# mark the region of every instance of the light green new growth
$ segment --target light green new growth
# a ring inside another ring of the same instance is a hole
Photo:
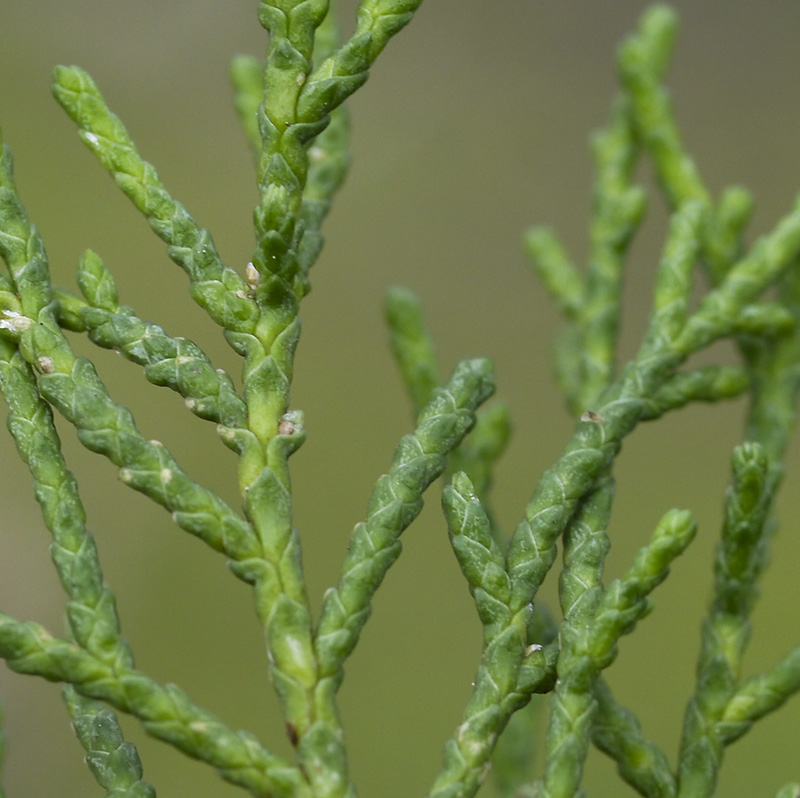
[[[609,125],[592,139],[596,171],[586,270],[575,266],[553,230],[538,227],[524,236],[532,264],[567,321],[556,343],[556,377],[576,427],[560,458],[541,477],[510,536],[500,530],[489,501],[495,466],[511,435],[508,409],[500,402],[480,408],[495,390],[490,362],[464,359],[444,384],[419,303],[406,289],[391,289],[385,307],[391,342],[417,420],[374,488],[364,519],[353,530],[338,584],[327,591],[318,618],[312,618],[294,514],[289,459],[306,438],[302,412],[290,405],[294,358],[300,335],[299,310],[323,244],[321,228],[349,165],[346,99],[360,87],[391,38],[410,22],[422,0],[360,0],[354,34],[341,44],[327,0],[261,0],[258,15],[270,38],[264,62],[242,56],[233,63],[234,104],[255,157],[259,199],[253,215],[256,247],[243,274],[223,264],[211,237],[170,194],[86,73],[78,67],[56,67],[53,92],[86,144],[166,246],[169,257],[188,275],[190,296],[208,313],[242,361],[242,389],[193,342],[142,318],[119,300],[114,278],[97,253],[86,250],[77,269],[78,293],[51,285],[44,245],[16,190],[8,146],[0,158],[0,252],[9,272],[0,278],[0,385],[9,408],[8,424],[52,537],[51,555],[66,596],[67,631],[60,638],[36,623],[0,614],[0,654],[12,670],[64,683],[63,698],[92,775],[108,797],[153,798],[135,746],[125,741],[114,710],[138,718],[148,734],[215,768],[224,779],[259,798],[355,798],[336,695],[382,580],[401,552],[400,536],[422,510],[424,491],[443,476],[442,506],[454,553],[475,605],[484,636],[472,693],[449,741],[429,798],[468,798],[476,793],[492,768],[502,798],[567,798],[581,795],[584,764],[592,744],[615,760],[622,779],[647,798],[700,798],[714,795],[726,748],[800,689],[800,644],[765,674],[741,678],[753,611],[776,525],[774,509],[800,388],[800,202],[748,249],[743,240],[753,201],[743,188],[728,189],[715,202],[685,150],[662,82],[676,33],[676,17],[668,7],[654,6],[618,53],[622,93],[614,102]],[[73,477],[62,454],[54,412],[74,427],[81,444],[117,465],[121,481],[166,508],[177,525],[225,556],[232,573],[251,586],[293,759],[271,753],[249,732],[230,729],[174,685],[162,685],[134,666]],[[619,654],[619,644],[654,608],[652,593],[692,542],[698,526],[688,510],[668,510],[623,575],[607,583],[603,570],[614,531],[615,461],[624,439],[640,425],[695,402],[715,403],[745,394],[750,399],[743,442],[735,448],[696,676],[675,764],[646,737],[634,712],[618,703],[603,676]],[[127,409],[113,400],[89,359],[75,355],[64,330],[79,332],[142,368],[147,381],[176,391],[194,417],[213,422],[223,443],[237,454],[242,512],[193,480],[162,443],[144,438]],[[634,180],[642,156],[653,161],[672,216],[656,273],[649,328],[634,358],[617,363],[622,283],[628,248],[645,212],[645,192]],[[721,340],[732,340],[741,356],[738,365],[686,366],[692,356]],[[537,593],[556,562],[559,540],[564,554],[559,577],[559,620],[537,601]],[[537,753],[538,722],[545,700],[550,710],[542,751]],[[694,297],[696,265],[702,264],[711,287]],[[778,798],[800,795],[800,785],[785,785]]]

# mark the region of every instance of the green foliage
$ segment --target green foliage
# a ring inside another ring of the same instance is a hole
[[[742,663],[775,522],[773,509],[800,384],[800,203],[748,249],[743,238],[752,203],[744,189],[729,189],[715,202],[683,147],[662,82],[676,32],[675,14],[663,5],[650,9],[618,55],[623,94],[615,101],[609,126],[593,138],[596,175],[587,270],[578,270],[552,230],[538,227],[524,236],[533,265],[567,321],[556,345],[556,378],[577,425],[560,458],[541,477],[515,531],[504,536],[489,505],[493,473],[511,433],[508,408],[500,402],[481,407],[495,390],[490,362],[464,359],[443,383],[421,307],[411,292],[393,288],[385,306],[390,339],[417,420],[373,490],[364,521],[354,527],[338,584],[327,591],[318,619],[312,618],[293,510],[289,460],[306,439],[302,413],[290,401],[301,306],[323,243],[321,227],[349,166],[346,99],[361,86],[390,39],[409,23],[422,0],[361,0],[354,34],[341,44],[327,0],[261,0],[258,19],[270,35],[265,61],[240,56],[232,66],[235,106],[254,152],[259,198],[254,211],[255,251],[243,275],[223,263],[210,235],[167,190],[87,73],[75,66],[55,70],[54,97],[79,128],[79,136],[146,220],[188,278],[191,297],[206,311],[242,361],[241,387],[191,340],[171,336],[121,303],[114,278],[97,253],[86,251],[76,272],[80,295],[51,285],[44,245],[18,194],[7,145],[0,160],[0,251],[9,271],[0,280],[0,385],[9,408],[8,424],[52,537],[51,555],[67,597],[67,633],[59,638],[37,623],[0,614],[0,653],[11,669],[65,684],[64,701],[94,777],[107,796],[154,796],[134,745],[125,741],[114,710],[139,719],[147,733],[214,767],[224,779],[261,798],[355,797],[336,698],[377,589],[401,552],[400,536],[422,510],[424,491],[443,476],[442,504],[453,550],[475,604],[484,637],[473,688],[460,723],[444,746],[443,766],[429,793],[432,798],[462,798],[476,794],[493,764],[502,796],[576,797],[591,744],[615,759],[622,779],[642,795],[662,798],[712,796],[726,748],[800,689],[800,645],[769,671],[743,680]],[[113,589],[105,582],[74,477],[63,456],[53,414],[74,426],[80,443],[114,463],[123,482],[167,509],[177,525],[225,556],[232,573],[251,587],[269,655],[270,672],[294,754],[291,760],[270,752],[249,732],[232,730],[174,685],[162,685],[136,667],[118,620]],[[744,441],[735,448],[708,613],[676,767],[644,734],[635,715],[617,702],[602,674],[616,659],[619,642],[653,610],[651,594],[694,539],[698,524],[687,510],[670,510],[620,579],[603,582],[615,492],[614,464],[624,439],[640,425],[695,402],[715,403],[742,395],[750,397]],[[89,360],[74,354],[66,329],[141,366],[148,381],[180,394],[191,414],[214,423],[221,441],[237,455],[242,512],[188,476],[165,446],[141,435],[129,410],[114,401]],[[635,356],[617,363],[623,266],[645,209],[645,191],[635,183],[636,164],[644,154],[652,160],[672,215],[656,277],[649,327]],[[731,340],[741,355],[739,365],[686,365],[690,358],[720,340]],[[557,621],[536,597],[555,562],[559,540],[563,550]],[[545,695],[550,717],[539,762],[534,749]],[[704,267],[710,288],[696,298],[696,265]],[[786,785],[780,798],[800,794],[798,785]]]

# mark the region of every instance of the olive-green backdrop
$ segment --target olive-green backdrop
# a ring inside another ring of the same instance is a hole
[[[386,469],[396,440],[411,427],[408,408],[386,344],[381,311],[385,289],[398,282],[414,289],[423,300],[445,370],[463,356],[489,355],[496,362],[499,391],[511,408],[517,435],[499,469],[496,497],[501,523],[513,528],[540,472],[557,456],[572,428],[552,383],[548,352],[559,321],[521,255],[520,234],[531,223],[557,225],[576,260],[584,257],[591,176],[588,134],[605,122],[615,90],[614,50],[646,5],[640,2],[534,2],[530,0],[429,0],[379,59],[368,84],[352,101],[354,165],[326,228],[327,243],[304,308],[292,406],[304,409],[310,438],[292,462],[297,511],[314,607],[336,576],[352,525],[362,517],[372,483]],[[172,192],[214,236],[226,262],[243,268],[252,247],[250,215],[256,197],[249,155],[231,108],[226,68],[234,53],[263,53],[266,37],[256,21],[256,3],[215,0],[1,0],[0,5],[0,124],[15,155],[19,189],[48,246],[55,281],[71,285],[80,251],[93,247],[117,275],[122,300],[175,335],[193,336],[221,366],[238,367],[220,336],[188,298],[185,278],[87,150],[49,94],[50,70],[58,62],[86,67]],[[268,681],[263,647],[247,588],[229,575],[222,559],[178,530],[163,511],[119,484],[113,466],[81,450],[64,424],[62,433],[138,665],[160,681],[175,681],[233,726],[250,728],[281,752],[288,751]],[[479,653],[480,633],[468,592],[454,562],[433,488],[423,517],[405,534],[405,552],[377,595],[372,619],[349,665],[341,697],[354,777],[363,797],[400,798],[424,795],[437,771],[443,742],[458,722]],[[622,700],[639,711],[646,732],[674,757],[697,648],[731,447],[739,439],[743,404],[691,408],[635,432],[621,455],[608,577],[619,574],[668,508],[692,508],[702,525],[697,540],[656,595],[657,610],[623,646],[609,679]],[[800,4],[786,1],[682,2],[682,30],[669,80],[685,139],[713,192],[740,181],[757,195],[754,231],[763,232],[786,210],[800,186]],[[0,670],[8,743],[5,782],[9,797],[99,795],[82,763],[55,685]],[[0,440],[0,602],[1,610],[63,632],[63,603],[27,473],[4,432]],[[196,477],[235,503],[235,459],[174,395],[147,384],[136,367],[104,351],[95,359],[115,398],[131,406],[145,435],[165,441]],[[780,509],[781,529],[756,615],[748,673],[768,666],[800,639],[798,448],[794,447]],[[795,701],[734,746],[726,757],[719,794],[731,798],[772,795],[786,780],[800,778],[800,700]],[[124,721],[162,798],[221,798],[238,794],[202,766],[146,739],[136,723]],[[641,239],[633,247],[626,290],[623,353],[632,354],[643,328],[664,219],[663,204],[653,196]],[[584,781],[591,796],[627,795],[604,756],[592,754]],[[341,2],[346,30],[357,3]]]

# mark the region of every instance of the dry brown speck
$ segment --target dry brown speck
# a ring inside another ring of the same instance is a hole
[[[295,428],[293,423],[291,421],[284,419],[279,423],[278,430],[278,434],[283,435],[291,435],[294,431]]]

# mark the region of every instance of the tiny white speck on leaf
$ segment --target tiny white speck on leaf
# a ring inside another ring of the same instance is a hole
[[[295,428],[293,423],[291,421],[284,419],[279,423],[278,430],[278,434],[283,435],[291,435],[294,431]]]
[[[278,435],[290,435],[301,430],[303,421],[303,415],[301,411],[289,411],[281,417],[278,428]]]
[[[234,430],[219,423],[216,428],[218,434],[227,440],[233,440],[235,436]]]
[[[15,332],[20,333],[30,328],[33,323],[32,319],[18,312],[11,310],[3,310],[2,313],[3,318],[0,321],[0,329],[6,329]]]
[[[252,262],[249,262],[245,268],[245,277],[252,290],[255,291],[259,285],[261,276],[260,274]]]
[[[37,361],[42,372],[46,374],[52,374],[55,370],[55,365],[51,357],[45,356],[40,356]]]

